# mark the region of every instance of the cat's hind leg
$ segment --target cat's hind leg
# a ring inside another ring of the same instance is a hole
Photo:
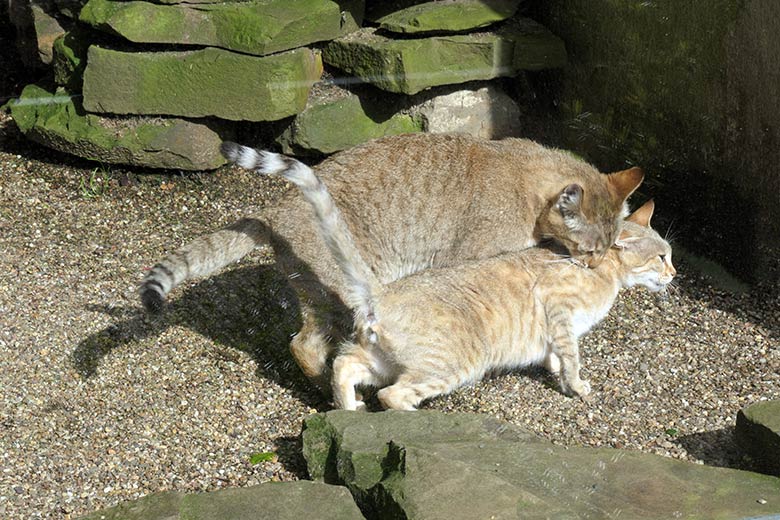
[[[426,399],[447,393],[458,385],[451,381],[419,372],[402,374],[394,384],[379,390],[377,396],[384,408],[398,410],[415,410],[420,403]]]
[[[365,409],[365,404],[356,393],[356,386],[376,386],[380,384],[380,380],[372,369],[373,365],[371,355],[358,345],[354,343],[348,343],[343,346],[340,354],[334,359],[333,366],[332,391],[336,407],[348,410],[360,410]]]

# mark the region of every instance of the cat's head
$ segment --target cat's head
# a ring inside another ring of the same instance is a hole
[[[626,200],[642,182],[645,173],[637,167],[606,175],[606,185],[584,187],[576,182],[565,186],[548,209],[548,215],[542,221],[544,225],[543,234],[554,238],[567,248],[570,254],[592,267],[598,265],[618,238],[626,212]]]
[[[624,273],[623,284],[627,287],[638,285],[644,286],[651,291],[656,292],[664,290],[676,275],[676,271],[672,263],[672,250],[670,244],[649,226],[654,209],[654,204],[651,199],[628,217],[624,222],[622,230],[614,246]]]

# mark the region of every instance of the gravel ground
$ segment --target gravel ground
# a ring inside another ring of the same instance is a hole
[[[262,280],[265,260],[259,252],[208,280],[186,284],[172,293],[169,312],[153,321],[143,314],[135,290],[147,267],[190,238],[233,221],[276,197],[284,186],[234,168],[187,176],[98,167],[24,142],[6,114],[0,118],[0,455],[0,518],[69,518],[161,490],[199,491],[306,477],[297,439],[305,415],[329,409],[286,362],[285,347],[263,345],[269,313],[277,312]],[[565,398],[546,374],[535,370],[495,377],[427,404],[434,409],[483,412],[516,423],[557,443],[620,447],[725,467],[749,467],[732,444],[733,423],[738,409],[757,400],[780,397],[780,297],[762,288],[739,295],[713,289],[708,279],[678,260],[679,290],[663,302],[639,290],[624,293],[604,323],[582,342],[584,373],[595,389],[590,402]],[[275,452],[274,460],[251,464],[252,453]]]

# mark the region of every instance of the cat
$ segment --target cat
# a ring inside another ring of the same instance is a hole
[[[490,141],[459,134],[408,134],[378,139],[334,155],[315,167],[340,209],[360,253],[382,284],[427,268],[454,265],[466,259],[487,258],[503,252],[524,249],[552,236],[578,257],[595,267],[618,235],[626,200],[644,179],[639,167],[607,175],[569,154],[523,139]],[[326,392],[331,384],[328,363],[336,346],[352,328],[352,316],[343,303],[344,285],[340,271],[315,228],[308,203],[293,189],[253,218],[246,218],[212,234],[197,238],[154,266],[141,283],[140,294],[144,306],[151,311],[160,310],[169,291],[186,279],[208,275],[261,246],[272,246],[276,267],[286,274],[299,298],[303,326],[290,342],[291,354],[306,376]],[[256,169],[260,151],[225,141],[221,149],[225,157],[245,168]]]
[[[265,151],[255,158],[259,173],[280,175],[299,187],[313,209],[321,235],[342,271],[346,282],[347,303],[355,312],[356,340],[344,342],[333,363],[333,393],[336,407],[353,410],[365,407],[356,397],[356,386],[381,386],[377,398],[386,409],[414,410],[420,402],[482,378],[487,372],[544,362],[551,371],[559,373],[561,388],[566,394],[587,396],[591,390],[589,382],[581,379],[577,340],[606,316],[622,287],[643,286],[652,291],[663,291],[676,275],[670,245],[649,227],[654,208],[652,199],[626,218],[619,238],[599,265],[591,269],[582,267],[546,249],[538,247],[444,268],[430,268],[383,285],[361,256],[333,198],[313,170],[298,161]]]

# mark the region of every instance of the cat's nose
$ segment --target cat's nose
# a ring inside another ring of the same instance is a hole
[[[604,259],[604,255],[589,254],[585,259],[585,263],[586,262],[589,268],[593,268],[597,267]]]

